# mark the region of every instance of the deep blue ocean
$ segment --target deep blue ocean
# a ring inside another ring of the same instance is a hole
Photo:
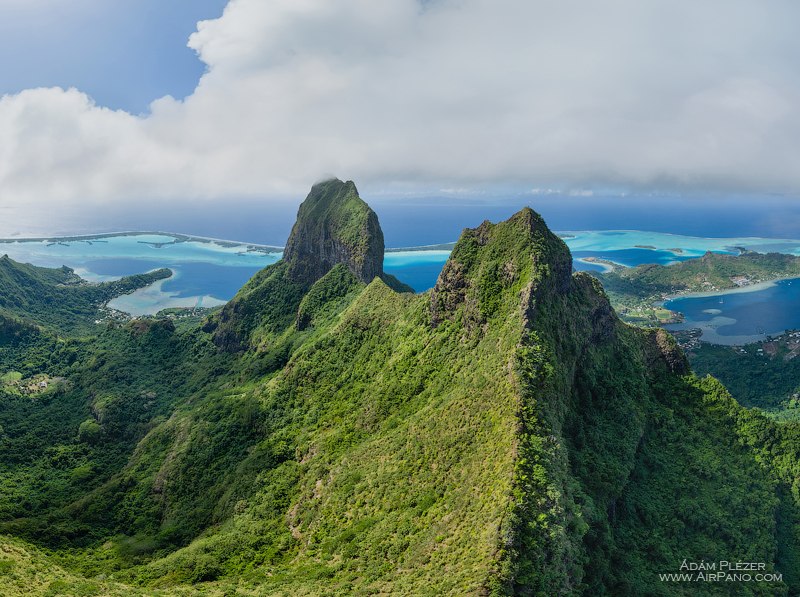
[[[176,297],[186,297],[208,295],[226,300],[231,298],[263,265],[239,265],[235,267],[199,261],[170,265],[181,274],[164,282],[162,289]],[[433,288],[448,254],[443,251],[432,255],[420,252],[402,253],[388,253],[384,265],[385,271],[411,286],[419,293]],[[586,257],[599,258],[626,266],[634,266],[647,263],[667,264],[692,258],[697,255],[677,255],[672,251],[633,248],[629,249],[606,249],[590,251],[572,251],[575,270],[602,271],[606,268],[598,264],[582,261]],[[83,265],[94,274],[105,276],[124,276],[140,273],[168,265],[163,262],[137,258],[116,257],[86,261]]]
[[[177,297],[208,295],[225,299],[231,298],[261,267],[232,267],[210,263],[199,262],[195,263],[184,263],[179,266],[180,276],[167,280],[161,288]],[[446,258],[442,257],[436,261],[424,262],[393,262],[390,258],[385,265],[385,271],[411,286],[418,292],[424,292],[434,286]],[[645,263],[666,263],[691,257],[677,257],[671,252],[633,249],[614,251],[576,251],[573,255],[577,258],[590,256],[603,258],[625,265],[632,266]],[[105,276],[123,276],[136,274],[165,266],[162,262],[133,259],[116,258],[88,261],[85,266],[94,273]],[[602,266],[576,260],[574,264],[576,270],[604,271]]]
[[[445,262],[440,263],[436,263],[414,264],[402,266],[385,266],[385,272],[393,275],[419,292],[423,292],[433,287]]]
[[[483,220],[498,221],[508,218],[521,208],[528,206],[539,212],[552,230],[644,230],[704,237],[754,237],[795,238],[800,236],[800,197],[766,196],[695,196],[634,194],[623,196],[574,197],[563,195],[520,195],[485,198],[437,197],[386,197],[361,187],[361,194],[378,214],[388,247],[408,247],[456,241],[464,227],[477,227]],[[271,245],[283,246],[290,232],[302,196],[278,205],[272,202],[231,202],[203,205],[194,210],[172,209],[166,204],[153,209],[138,208],[133,211],[96,210],[81,223],[72,225],[65,233],[90,233],[125,230],[158,230]]]
[[[240,266],[234,267],[204,262],[186,262],[175,268],[181,275],[172,277],[164,282],[162,290],[178,298],[207,295],[229,299],[262,267],[258,266]],[[86,262],[86,268],[98,275],[118,277],[137,274],[164,267],[164,262],[121,258],[95,260]]]
[[[575,197],[564,195],[491,197],[386,197],[371,193],[367,187],[360,192],[378,214],[388,247],[409,247],[451,242],[458,238],[464,228],[477,226],[484,220],[501,221],[527,205],[538,211],[552,230],[644,230],[704,237],[741,237],[794,238],[800,236],[800,199],[777,196],[756,196],[740,197],[718,196],[646,195]],[[208,205],[196,210],[171,211],[163,205],[154,213],[149,210],[138,210],[133,213],[104,213],[102,230],[93,224],[88,229],[92,232],[107,230],[160,230],[263,244],[283,246],[296,216],[298,200],[277,206],[273,203],[232,203],[222,206]],[[654,251],[633,248],[621,251],[575,251],[576,258],[594,256],[629,265],[652,262],[665,264],[686,258],[667,251]],[[433,287],[441,265],[427,263],[398,268],[387,265],[387,269],[420,292]],[[603,267],[575,260],[576,269],[601,271]],[[189,283],[193,275],[204,275],[201,271],[188,274],[181,284]]]
[[[226,300],[231,298],[250,278],[262,268],[258,266],[245,266],[233,267],[204,262],[184,263],[173,267],[181,275],[165,280],[162,290],[176,297],[187,297],[208,295]],[[394,275],[420,293],[434,286],[445,260],[443,257],[440,261],[425,263],[394,264],[389,263],[384,267],[387,273]],[[120,258],[89,261],[85,266],[94,274],[117,277],[137,274],[163,267],[164,262]]]

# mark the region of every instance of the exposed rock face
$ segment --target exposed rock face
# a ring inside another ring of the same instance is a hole
[[[496,302],[503,289],[511,287],[524,271],[536,271],[527,288],[523,290],[523,300],[527,307],[526,318],[533,319],[537,296],[542,293],[565,294],[570,290],[572,267],[571,255],[564,242],[549,230],[540,215],[526,207],[504,223],[495,224],[485,221],[477,229],[465,229],[439,277],[431,295],[431,321],[435,325],[446,319],[450,319],[460,305],[465,304],[465,322],[468,328],[483,324],[496,308]]]
[[[301,284],[310,285],[321,278],[337,264],[344,262],[358,279],[366,283],[383,276],[384,238],[376,213],[360,198],[353,182],[335,179],[316,184],[300,207],[297,219],[287,243],[284,253],[289,278]]]
[[[313,310],[309,311],[310,300],[300,309],[304,296],[310,292],[313,298],[341,296],[349,290],[349,284],[337,284],[348,277],[339,273],[331,289],[328,284],[314,290],[315,285],[337,266],[354,276],[357,283],[370,283],[378,276],[399,293],[414,290],[383,272],[384,239],[377,216],[359,196],[354,183],[335,179],[316,184],[300,207],[296,221],[286,245],[283,260],[267,267],[255,275],[219,313],[204,325],[203,330],[213,334],[214,343],[227,352],[238,352],[252,348],[256,345],[266,346],[293,322],[300,330],[311,324],[306,318]],[[256,330],[258,338],[254,341],[253,336]]]
[[[690,373],[691,369],[688,360],[673,338],[664,329],[658,329],[652,331],[648,337],[649,344],[648,359],[648,365],[652,369],[659,363],[663,363],[671,373],[682,375]]]

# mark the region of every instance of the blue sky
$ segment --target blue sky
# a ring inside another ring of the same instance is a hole
[[[65,88],[76,87],[89,95],[100,105],[135,113],[146,112],[151,101],[165,95],[182,98],[192,93],[206,67],[187,45],[188,36],[194,32],[198,21],[220,17],[227,0],[24,0],[0,1],[0,94],[15,93],[28,88],[61,86]]]

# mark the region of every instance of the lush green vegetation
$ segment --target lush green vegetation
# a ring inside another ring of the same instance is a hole
[[[796,411],[796,415],[800,415],[796,398],[800,384],[800,339],[785,335],[777,338],[740,347],[724,346],[701,343],[690,351],[689,357],[695,370],[701,375],[712,374],[725,384],[731,393],[742,404],[761,408],[776,414],[787,409]],[[780,417],[793,417],[794,413],[785,411]]]
[[[314,185],[305,201],[300,206],[297,219],[285,247],[284,254],[288,277],[295,282],[311,284],[338,263],[345,263],[360,281],[367,283],[383,275],[384,237],[376,214],[359,196],[354,183],[332,179]]]
[[[679,262],[666,266],[655,264],[649,264],[628,268],[616,268],[611,272],[600,274],[609,292],[617,292],[646,298],[655,294],[672,294],[682,291],[708,291],[730,289],[741,285],[800,276],[800,257],[781,253],[769,253],[765,254],[750,252],[735,256],[708,252],[702,257]]]
[[[674,319],[677,315],[655,304],[668,296],[691,292],[717,291],[779,279],[800,277],[800,257],[777,253],[764,254],[748,252],[736,256],[708,252],[702,257],[664,266],[656,264],[647,264],[629,268],[616,266],[612,271],[596,274],[601,279],[614,307],[625,321],[638,325],[653,327]]]
[[[613,271],[598,275],[616,310],[625,321],[642,327],[654,327],[680,318],[679,314],[673,313],[661,307],[659,301],[668,296],[688,292],[718,290],[783,278],[800,276],[800,257],[775,253],[763,254],[748,252],[738,256],[709,253],[702,257],[664,266],[651,264],[628,268],[616,267]],[[800,409],[791,401],[800,383],[800,360],[794,360],[800,350],[788,346],[785,338],[763,343],[755,343],[742,348],[713,345],[696,341],[688,343],[690,361],[697,372],[702,375],[710,374],[721,380],[742,405],[763,409],[776,419],[783,420],[800,418]]]
[[[455,594],[603,595],[796,594],[800,589],[800,433],[796,424],[778,424],[737,404],[717,381],[693,376],[683,355],[666,332],[629,327],[619,321],[595,277],[572,273],[569,251],[534,212],[525,209],[506,222],[465,231],[432,292],[421,295],[397,292],[378,277],[365,285],[343,261],[312,280],[296,280],[282,261],[258,273],[227,306],[194,326],[157,318],[103,326],[93,337],[65,338],[56,328],[0,317],[0,375],[7,386],[40,374],[63,380],[43,394],[23,395],[0,390],[0,534],[0,588],[9,595],[204,594],[216,595]],[[784,576],[778,583],[674,583],[658,581],[658,573],[677,572],[683,560],[761,561]]]
[[[77,334],[91,332],[98,317],[99,308],[113,298],[149,285],[156,281],[171,276],[170,270],[162,269],[149,273],[126,277],[116,281],[96,284],[86,283],[69,268],[49,269],[16,262],[4,255],[0,260],[0,315],[22,318],[67,334]]]

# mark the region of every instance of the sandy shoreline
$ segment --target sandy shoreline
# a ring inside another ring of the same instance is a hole
[[[745,286],[722,290],[693,292],[679,293],[674,295],[670,295],[661,302],[661,306],[666,302],[677,299],[688,298],[701,298],[755,292],[767,289],[774,286],[779,282],[785,280],[791,280],[800,279],[797,277],[781,278],[773,280],[758,283]]]
[[[609,264],[612,263],[620,267],[629,267],[622,264],[608,260],[602,261],[586,260],[589,258],[577,258],[573,257],[573,261],[576,261],[584,264],[589,265],[595,266],[603,268],[601,273],[606,273],[610,272],[614,270],[614,266]]]

